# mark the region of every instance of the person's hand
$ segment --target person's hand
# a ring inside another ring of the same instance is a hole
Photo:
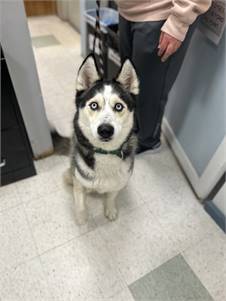
[[[162,57],[161,58],[161,61],[164,62],[174,53],[177,51],[180,46],[181,46],[182,42],[178,40],[172,36],[164,32],[161,32],[158,48],[158,56]]]

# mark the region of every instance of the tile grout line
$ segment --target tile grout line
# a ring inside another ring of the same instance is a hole
[[[92,229],[91,229],[83,233],[81,233],[77,235],[76,235],[68,240],[53,247],[42,252],[39,252],[38,250],[38,256],[40,256],[40,257],[50,252],[67,244],[73,241],[74,240],[79,239],[88,234],[89,233],[93,232],[94,231],[98,229],[96,228]]]
[[[129,285],[124,278],[124,277],[121,270],[119,266],[119,262],[116,262],[117,265],[116,270],[119,274],[123,283],[124,289],[127,288],[129,289]],[[108,252],[111,256],[112,258],[115,257],[111,255],[113,255],[104,236],[102,236],[99,232],[98,234],[102,241],[103,239],[105,246],[106,244],[106,248]],[[122,216],[125,216],[130,214],[138,208],[133,208],[126,214]],[[101,224],[100,227],[102,227],[106,224]],[[138,207],[144,206],[144,204],[143,204],[140,206]],[[118,294],[120,293],[119,291]],[[117,295],[116,293],[115,295]]]
[[[21,266],[25,265],[31,261],[36,259],[40,256],[36,255],[26,260],[21,261],[16,264],[9,266],[6,267],[9,269],[15,269]]]
[[[125,289],[129,287],[128,286],[120,270],[117,266],[114,266],[115,271],[119,274],[120,278],[120,282],[122,282],[122,284],[123,288],[121,290],[114,294],[108,297],[111,298],[118,295],[119,294]],[[107,243],[103,236],[99,233],[98,228],[97,230],[97,234],[99,237],[101,241],[103,241],[106,248],[107,252],[110,256],[110,258],[113,258],[112,253],[109,248]]]
[[[210,293],[208,288],[204,285],[203,280],[202,282],[200,278],[193,269],[192,267],[187,260],[183,253],[185,253],[183,252],[185,251],[181,252],[181,255],[186,263],[193,273],[197,278],[200,282],[201,284],[206,290],[209,294],[213,300],[214,301],[215,299],[211,293]]]
[[[9,207],[2,209],[0,209],[0,214],[4,213],[13,209],[18,208],[16,207],[21,207],[23,204],[23,202],[21,202],[15,205],[13,205]]]
[[[191,248],[198,244],[199,244],[204,240],[210,235],[212,235],[215,233],[211,231],[210,233],[207,233],[203,235],[199,241],[195,241],[189,245],[186,246],[186,244],[184,247],[180,248],[179,252],[182,253],[186,251],[186,250]],[[154,214],[149,207],[150,206],[146,206],[149,208],[147,208],[149,212],[156,221],[163,232],[165,232],[164,230],[164,226],[162,224],[159,220],[159,217]],[[167,237],[171,240],[169,241],[173,242],[171,238],[170,238],[167,233]]]
[[[37,256],[36,256],[31,259],[38,259],[40,263],[42,271],[45,277],[45,280],[48,284],[47,289],[52,298],[54,299],[54,295],[53,294],[52,289],[50,289],[49,281],[41,259],[35,237],[34,236],[30,222],[27,215],[26,209],[23,203],[23,209],[28,226],[30,232],[35,246]],[[24,264],[26,263],[25,261]]]
[[[34,236],[31,225],[30,226],[30,221],[29,221],[25,207],[24,203],[23,206],[23,213],[24,211],[26,221],[31,235],[36,251],[37,256],[39,256],[38,251],[38,249],[36,241],[34,237]]]
[[[45,279],[48,285],[47,284],[47,289],[52,298],[53,301],[54,299],[54,295],[52,290],[52,286],[51,288],[50,283],[48,278],[48,274],[47,274],[45,269],[43,265],[43,263],[40,256],[37,256],[39,257],[35,257],[38,259],[41,266],[42,271],[45,277]]]
[[[24,199],[23,201],[19,192],[18,193],[19,197],[21,201],[21,205],[23,204],[25,205],[30,203],[31,202],[35,200],[40,200],[42,198],[48,196],[46,195],[51,195],[56,193],[57,192],[61,191],[61,190],[57,183],[56,182],[53,184],[56,184],[54,190],[53,190],[48,193],[44,195],[40,195],[33,198],[29,200],[24,201]],[[38,174],[37,175],[38,177]],[[17,187],[16,188],[17,190]]]
[[[78,237],[74,237],[66,242],[62,243],[62,244],[52,248],[38,255],[39,258],[45,273],[45,270],[43,266],[42,257],[43,255],[47,254],[56,249],[60,247],[62,247],[70,243],[76,239],[80,239],[93,231],[98,230],[96,229],[92,229],[92,230],[85,233],[83,233],[79,236]],[[119,280],[122,280],[123,284],[123,289],[115,294],[109,297],[110,298],[118,294],[124,289],[128,286],[124,286],[125,282],[124,284],[123,278]],[[99,286],[97,287],[100,294],[103,298],[103,301],[104,301],[104,298],[103,293],[100,287]],[[96,232],[101,240],[103,239],[99,233],[98,233],[99,231]],[[91,261],[88,257],[87,259],[89,262],[90,263]],[[121,273],[118,274],[121,276]]]

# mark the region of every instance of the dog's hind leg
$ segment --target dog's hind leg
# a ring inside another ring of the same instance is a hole
[[[112,192],[110,193],[106,193],[105,208],[104,207],[105,215],[110,221],[116,220],[116,219],[118,215],[118,211],[117,209],[115,200],[118,193],[119,192]]]
[[[71,170],[69,167],[63,174],[63,178],[65,183],[69,185],[73,185],[73,180]]]
[[[73,190],[75,206],[75,212],[76,220],[79,225],[82,225],[86,223],[88,219],[88,215],[86,206],[86,202],[85,198],[86,196],[86,192],[84,188],[74,176],[73,177]]]

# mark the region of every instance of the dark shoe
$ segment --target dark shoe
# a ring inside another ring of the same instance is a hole
[[[136,149],[136,154],[138,154],[148,151],[151,153],[156,153],[160,151],[161,149],[161,141],[159,140],[157,140],[153,145],[148,147],[141,144],[138,144],[137,151]]]

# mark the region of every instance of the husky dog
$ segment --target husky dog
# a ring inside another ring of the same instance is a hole
[[[84,224],[87,220],[86,199],[87,193],[94,191],[105,196],[104,212],[106,217],[113,222],[117,217],[117,208],[115,203],[115,199],[118,193],[127,183],[133,169],[134,158],[136,149],[136,136],[134,132],[134,121],[135,97],[139,91],[139,82],[134,67],[130,61],[126,60],[122,66],[116,78],[112,80],[103,80],[100,76],[95,59],[94,55],[89,55],[85,60],[81,66],[78,73],[76,87],[76,111],[74,119],[74,131],[71,142],[71,167],[67,178],[73,186],[73,191],[75,202],[75,209],[76,219],[78,224]]]

